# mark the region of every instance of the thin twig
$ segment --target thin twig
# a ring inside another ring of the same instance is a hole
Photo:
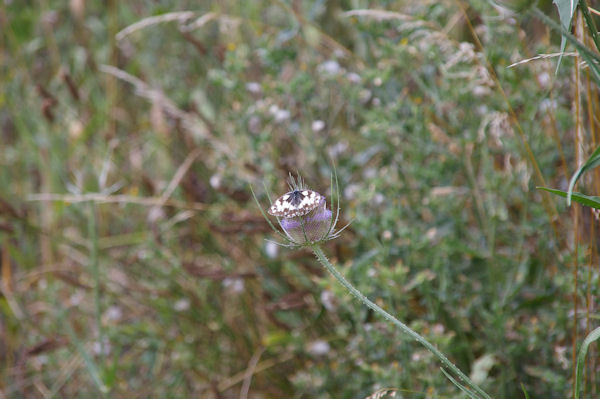
[[[389,20],[391,19],[405,21],[412,21],[416,19],[410,15],[389,11],[384,10],[368,9],[353,9],[341,14],[346,17],[357,16],[361,16],[372,17],[378,20]]]
[[[97,193],[90,193],[78,195],[47,193],[42,193],[38,194],[31,194],[26,197],[26,201],[58,201],[68,203],[76,203],[93,201],[99,204],[110,203],[127,203],[148,206],[168,206],[177,208],[198,210],[202,211],[207,209],[207,205],[202,203],[194,202],[189,202],[177,200],[171,200],[162,198],[150,197],[139,197],[127,195],[108,195]]]
[[[207,143],[211,145],[219,152],[223,154],[230,154],[230,150],[229,145],[225,144],[214,135],[210,128],[207,118],[202,116],[198,117],[181,109],[159,89],[152,87],[140,79],[120,69],[110,65],[101,65],[99,69],[103,72],[109,74],[134,86],[137,94],[162,108],[166,113],[172,117],[181,121],[183,127],[195,136],[204,139]]]
[[[261,357],[265,350],[265,348],[261,346],[255,353],[250,360],[245,374],[244,381],[242,387],[240,391],[240,399],[247,399],[248,395],[253,374],[255,373],[256,366]]]
[[[179,29],[183,32],[189,32],[193,30],[201,27],[212,20],[220,16],[218,14],[213,12],[209,12],[201,16],[194,21],[186,25],[182,25]]]
[[[534,57],[522,60],[514,63],[506,67],[510,68],[536,60],[552,58],[561,56],[575,56],[578,54],[575,52],[570,52],[566,53],[560,52],[555,52],[557,53],[540,54]]]
[[[191,152],[177,170],[166,189],[163,193],[160,198],[162,202],[157,206],[162,206],[168,199],[179,184],[191,166],[198,156],[202,153],[203,149],[197,148]]]
[[[276,358],[271,358],[259,363],[255,366],[254,373],[252,374],[257,374],[261,372],[277,365],[294,359],[294,355],[290,353],[283,353],[280,357]],[[220,382],[217,387],[218,391],[222,392],[241,382],[245,379],[247,370],[245,370],[232,376]]]
[[[347,17],[365,17],[374,19],[375,21],[394,20],[400,21],[409,22],[413,23],[413,26],[426,26],[433,29],[438,29],[438,27],[434,24],[428,21],[418,19],[413,16],[396,12],[389,11],[385,10],[371,9],[355,9],[344,12],[340,15]]]
[[[152,88],[152,87],[140,79],[120,69],[110,65],[100,65],[99,69],[103,72],[109,74],[134,86],[138,95],[147,99],[152,102],[162,106],[167,113],[176,118],[186,120],[190,118],[190,115],[178,107],[159,89]]]
[[[123,39],[127,36],[134,32],[156,24],[168,22],[175,21],[182,23],[194,17],[195,13],[191,11],[184,11],[182,12],[173,12],[151,17],[145,18],[133,24],[128,26],[117,33],[115,37],[119,41]]]

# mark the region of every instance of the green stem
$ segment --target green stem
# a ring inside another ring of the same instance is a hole
[[[390,322],[399,327],[402,331],[421,344],[438,358],[445,367],[454,373],[457,377],[482,398],[491,399],[489,395],[479,387],[455,365],[441,352],[424,338],[406,325],[371,301],[345,279],[343,275],[331,264],[319,246],[315,244],[311,248],[319,261],[350,293],[374,311]]]
[[[94,282],[93,293],[94,293],[95,317],[96,326],[98,333],[98,339],[100,350],[100,357],[104,365],[104,331],[101,320],[101,314],[102,310],[101,305],[101,298],[100,275],[98,255],[98,238],[96,222],[96,209],[95,204],[92,200],[90,203],[90,215],[88,221],[88,235],[90,242],[90,261],[91,271]]]

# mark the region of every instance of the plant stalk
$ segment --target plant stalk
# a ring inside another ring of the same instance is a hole
[[[93,291],[94,295],[95,315],[95,321],[98,334],[98,339],[100,350],[100,357],[104,366],[104,360],[105,356],[104,351],[104,331],[101,319],[102,308],[101,303],[101,283],[98,254],[98,234],[96,222],[96,207],[94,201],[90,201],[89,206],[90,215],[88,221],[88,236],[90,243],[90,256],[89,254],[91,272],[94,283]]]
[[[452,372],[467,386],[481,398],[488,399],[492,398],[477,385],[456,366],[441,352],[424,338],[416,332],[396,318],[371,301],[350,283],[344,277],[329,261],[319,246],[315,244],[310,247],[319,261],[351,294],[385,319],[400,328],[406,334],[418,342],[437,357],[446,368]]]

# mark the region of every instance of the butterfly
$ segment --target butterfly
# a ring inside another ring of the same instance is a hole
[[[278,198],[269,209],[268,213],[276,217],[291,218],[305,215],[320,206],[325,201],[325,197],[315,191],[307,189],[295,189]]]

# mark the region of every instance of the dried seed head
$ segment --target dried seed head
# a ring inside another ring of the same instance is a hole
[[[281,225],[283,229],[293,241],[299,244],[304,244],[314,242],[318,242],[326,239],[329,234],[331,227],[332,212],[326,208],[326,203],[324,197],[322,199],[319,205],[311,211],[301,216],[290,218],[285,218],[281,220]]]

